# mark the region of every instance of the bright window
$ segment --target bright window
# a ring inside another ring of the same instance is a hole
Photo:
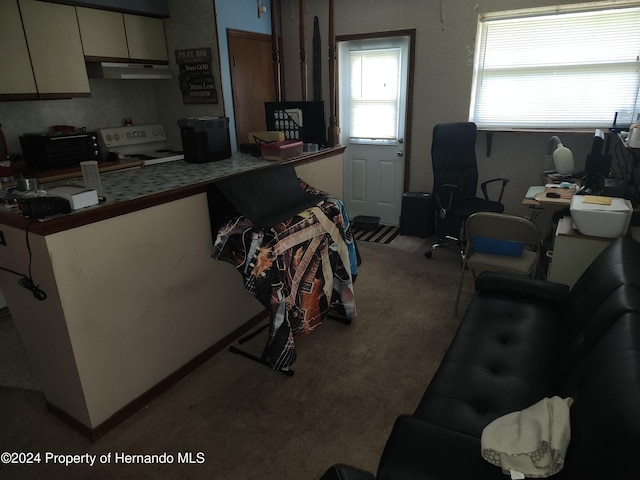
[[[530,12],[491,14],[480,18],[474,66],[474,76],[469,118],[480,127],[538,128],[588,128],[610,126],[617,111],[619,124],[632,123],[639,108],[640,68],[640,5],[612,8],[609,2],[607,9],[569,10],[555,6],[553,12]]]
[[[350,74],[350,94],[349,129],[351,141],[365,140],[384,141],[395,141],[398,136],[398,117],[400,94],[401,65],[402,61],[400,48],[384,48],[386,49],[354,50],[349,52]]]

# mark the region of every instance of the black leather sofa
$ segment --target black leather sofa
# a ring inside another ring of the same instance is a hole
[[[570,291],[566,286],[531,279],[508,277],[493,273],[481,273],[476,280],[476,293],[443,360],[414,413],[397,417],[378,466],[377,475],[345,465],[335,464],[323,475],[322,480],[505,479],[501,469],[483,460],[480,451],[480,439],[483,428],[497,417],[528,407],[545,397],[556,395],[575,398],[570,410],[571,438],[563,469],[551,478],[564,479],[621,479],[640,478],[640,243],[628,237],[618,238],[598,256]]]

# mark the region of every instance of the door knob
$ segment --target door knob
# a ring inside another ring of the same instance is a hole
[[[398,151],[397,154],[398,157],[403,157],[404,153],[402,151]]]

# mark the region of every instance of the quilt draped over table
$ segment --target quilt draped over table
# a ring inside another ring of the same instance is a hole
[[[270,228],[258,228],[247,218],[241,215],[232,218],[220,227],[214,245],[212,257],[232,264],[243,276],[245,289],[259,300],[270,312],[270,325],[269,338],[261,358],[274,369],[285,370],[296,361],[294,336],[307,334],[322,322],[332,308],[339,308],[341,314],[350,319],[355,316],[355,304],[352,275],[358,274],[355,247],[350,232],[348,219],[342,202],[316,189],[301,181],[301,185],[307,192],[318,196],[319,203]]]

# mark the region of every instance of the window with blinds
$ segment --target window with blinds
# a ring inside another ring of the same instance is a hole
[[[619,124],[632,123],[639,108],[640,68],[640,6],[611,8],[606,9],[576,10],[562,10],[556,7],[554,12],[516,15],[498,14],[480,19],[474,66],[474,77],[469,119],[481,127],[540,128],[589,128],[610,126],[617,111]]]
[[[397,141],[398,135],[398,118],[401,81],[401,48],[386,48],[385,49],[353,50],[349,52],[350,84],[349,121],[350,142],[388,142]]]

